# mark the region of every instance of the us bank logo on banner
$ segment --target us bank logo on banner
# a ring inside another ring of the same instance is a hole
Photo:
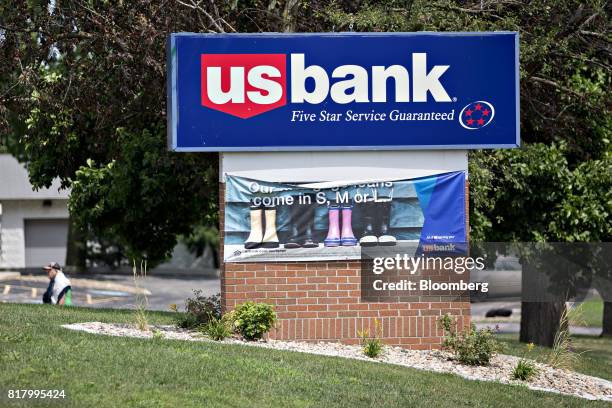
[[[174,34],[169,41],[169,144],[172,149],[182,151],[283,150],[332,150],[340,147],[354,149],[393,149],[514,147],[518,145],[518,54],[516,33],[466,33],[432,34],[404,33],[400,34],[240,35],[214,35]]]

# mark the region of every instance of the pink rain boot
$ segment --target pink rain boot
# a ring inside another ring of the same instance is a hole
[[[342,222],[341,245],[344,246],[355,246],[358,241],[355,237],[352,230],[352,212],[353,206],[349,204],[342,206]]]
[[[324,241],[324,247],[338,247],[341,243],[339,222],[340,224],[340,209],[338,205],[333,204],[328,207],[329,225],[328,234]]]

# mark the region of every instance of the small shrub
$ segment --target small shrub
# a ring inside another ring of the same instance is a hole
[[[367,330],[357,332],[359,336],[362,340],[363,351],[365,355],[371,358],[375,358],[381,355],[384,347],[380,337],[382,337],[382,330],[378,319],[375,319],[375,332],[373,337],[369,337],[369,331]]]
[[[175,323],[179,328],[190,329],[195,329],[202,325],[206,325],[211,318],[220,319],[221,317],[221,307],[219,294],[211,296],[203,296],[201,290],[193,290],[194,296],[195,297],[186,299],[185,304],[186,314],[178,314],[175,318]],[[177,310],[176,306],[170,310]]]
[[[443,342],[443,347],[452,352],[457,360],[463,364],[470,365],[487,366],[494,354],[502,349],[501,344],[494,338],[494,332],[490,329],[484,329],[476,330],[475,325],[471,325],[470,329],[462,333],[457,333],[456,322],[447,314],[439,318],[439,323],[444,332],[445,338]]]
[[[233,328],[235,327],[236,314],[234,309],[231,311],[226,313],[222,315],[222,320],[228,324],[228,327]]]
[[[383,348],[382,342],[378,339],[367,339],[364,343],[363,350],[365,355],[371,358],[375,358],[381,355]]]
[[[534,362],[529,360],[521,359],[514,368],[513,373],[513,378],[518,380],[527,381],[536,375],[538,370],[537,369]]]
[[[276,321],[276,314],[272,305],[264,303],[246,302],[237,306],[230,318],[233,320],[233,325],[242,336],[247,340],[258,340],[273,327]]]
[[[193,290],[194,296],[195,297],[186,299],[186,312],[196,316],[204,324],[211,316],[218,319],[221,318],[221,310],[220,295],[218,294],[211,296],[203,296],[201,290]]]
[[[211,317],[211,319],[204,325],[200,326],[199,331],[203,334],[211,338],[212,340],[219,341],[223,340],[233,334],[228,323],[226,320]]]

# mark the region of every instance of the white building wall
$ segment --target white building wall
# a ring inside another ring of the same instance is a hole
[[[25,250],[24,219],[67,219],[69,216],[67,205],[67,200],[52,200],[52,205],[49,207],[43,207],[43,200],[7,200],[1,202],[2,211],[0,225],[1,240],[0,269],[25,268],[26,262]]]
[[[455,171],[468,171],[468,158],[466,150],[416,150],[412,151],[353,151],[331,152],[225,152],[220,155],[220,181],[225,183],[225,174],[229,174],[273,182],[299,182],[344,181],[358,182],[408,179]]]
[[[25,167],[12,156],[8,154],[0,154],[0,202],[4,200],[8,200],[67,199],[69,196],[69,189],[60,189],[60,183],[59,179],[54,179],[50,187],[34,190],[30,183],[28,173]]]

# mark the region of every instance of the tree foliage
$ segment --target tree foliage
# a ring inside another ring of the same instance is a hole
[[[120,166],[116,160],[100,167],[91,159],[77,171],[71,184],[73,193],[68,207],[80,225],[90,225],[98,235],[103,234],[114,236],[118,242],[128,250],[127,256],[136,257],[144,255],[155,260],[164,259],[168,250],[176,244],[176,231],[189,231],[197,221],[205,220],[203,215],[207,214],[212,218],[216,209],[215,202],[217,184],[214,169],[203,165],[196,154],[182,155],[165,152],[164,141],[160,139],[159,132],[153,133],[146,130],[137,135],[122,134],[125,138],[122,154],[123,162]],[[194,210],[203,212],[194,214]]]
[[[548,145],[536,143],[525,146],[518,151],[506,150],[493,153],[475,153],[470,156],[470,179],[473,192],[471,214],[474,239],[502,242],[512,241],[587,242],[610,241],[612,237],[612,162],[610,153],[600,159],[583,162],[571,170],[567,158],[567,147],[565,143]]]

